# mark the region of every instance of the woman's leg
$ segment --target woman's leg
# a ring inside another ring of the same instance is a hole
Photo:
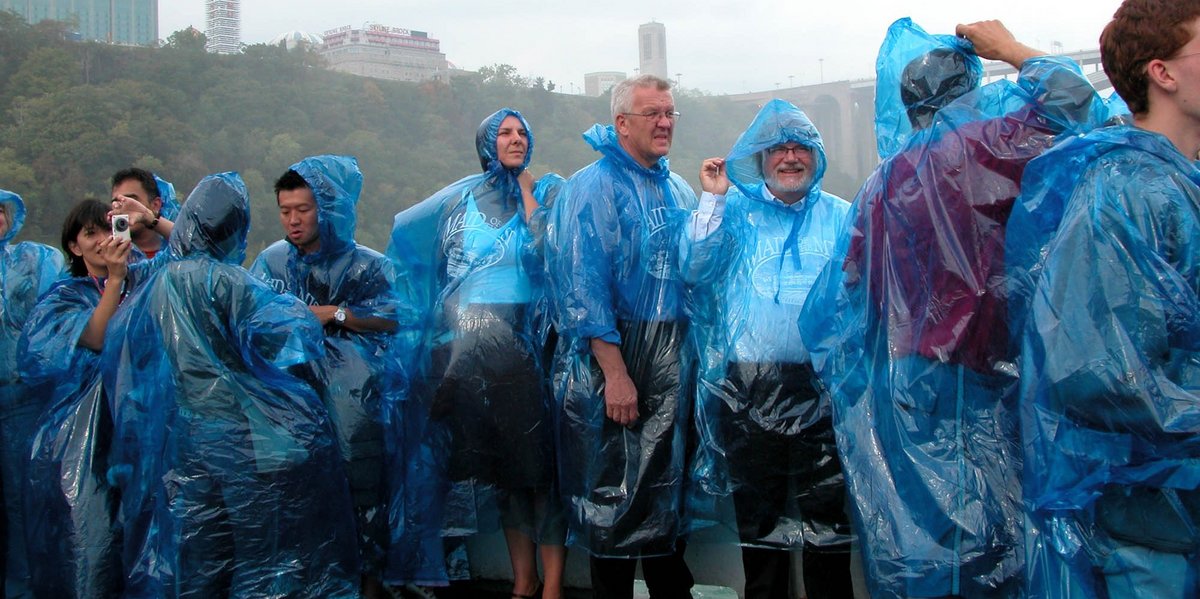
[[[563,579],[566,557],[566,547],[562,545],[552,545],[544,544],[538,547],[542,562],[544,579],[542,599],[561,599],[563,595]]]
[[[519,530],[507,527],[504,532],[514,576],[514,582],[512,594],[517,597],[530,596],[537,592],[539,585],[536,557],[536,547],[532,539],[527,535]]]

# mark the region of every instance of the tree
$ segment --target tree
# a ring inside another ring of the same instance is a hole
[[[172,33],[167,39],[167,47],[179,50],[193,52],[204,52],[207,40],[206,35],[193,27],[189,27]]]
[[[7,87],[9,99],[39,97],[47,94],[64,91],[80,82],[80,65],[70,53],[59,47],[42,47],[31,51],[11,78]]]
[[[507,64],[495,64],[490,66],[481,67],[478,72],[482,77],[483,83],[488,84],[494,84],[509,87],[529,87],[530,83],[529,78],[520,76],[515,66]]]

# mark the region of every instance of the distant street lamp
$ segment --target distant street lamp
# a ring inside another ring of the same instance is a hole
[[[675,83],[676,87],[682,89],[681,80],[682,73],[676,73],[676,79]]]
[[[823,72],[823,63],[824,59],[819,57],[818,62],[819,60],[820,74],[820,83],[824,83]]]
[[[794,80],[794,75],[788,75],[789,83],[789,88],[794,87],[793,78]]]

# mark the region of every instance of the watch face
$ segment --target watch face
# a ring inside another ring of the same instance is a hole
[[[337,322],[345,322],[346,314],[343,308],[338,308],[335,312],[334,317]]]

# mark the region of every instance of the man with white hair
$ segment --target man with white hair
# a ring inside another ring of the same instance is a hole
[[[583,138],[604,156],[570,177],[551,215],[547,264],[560,341],[554,369],[555,395],[561,407],[558,429],[562,491],[566,499],[572,544],[590,552],[594,597],[631,598],[636,560],[641,557],[647,587],[654,598],[689,597],[693,579],[683,559],[683,480],[690,401],[685,377],[687,321],[683,309],[683,286],[675,263],[682,224],[696,203],[694,192],[680,176],[670,172],[667,157],[678,117],[669,82],[647,74],[618,84],[612,94],[613,126],[593,126]]]

